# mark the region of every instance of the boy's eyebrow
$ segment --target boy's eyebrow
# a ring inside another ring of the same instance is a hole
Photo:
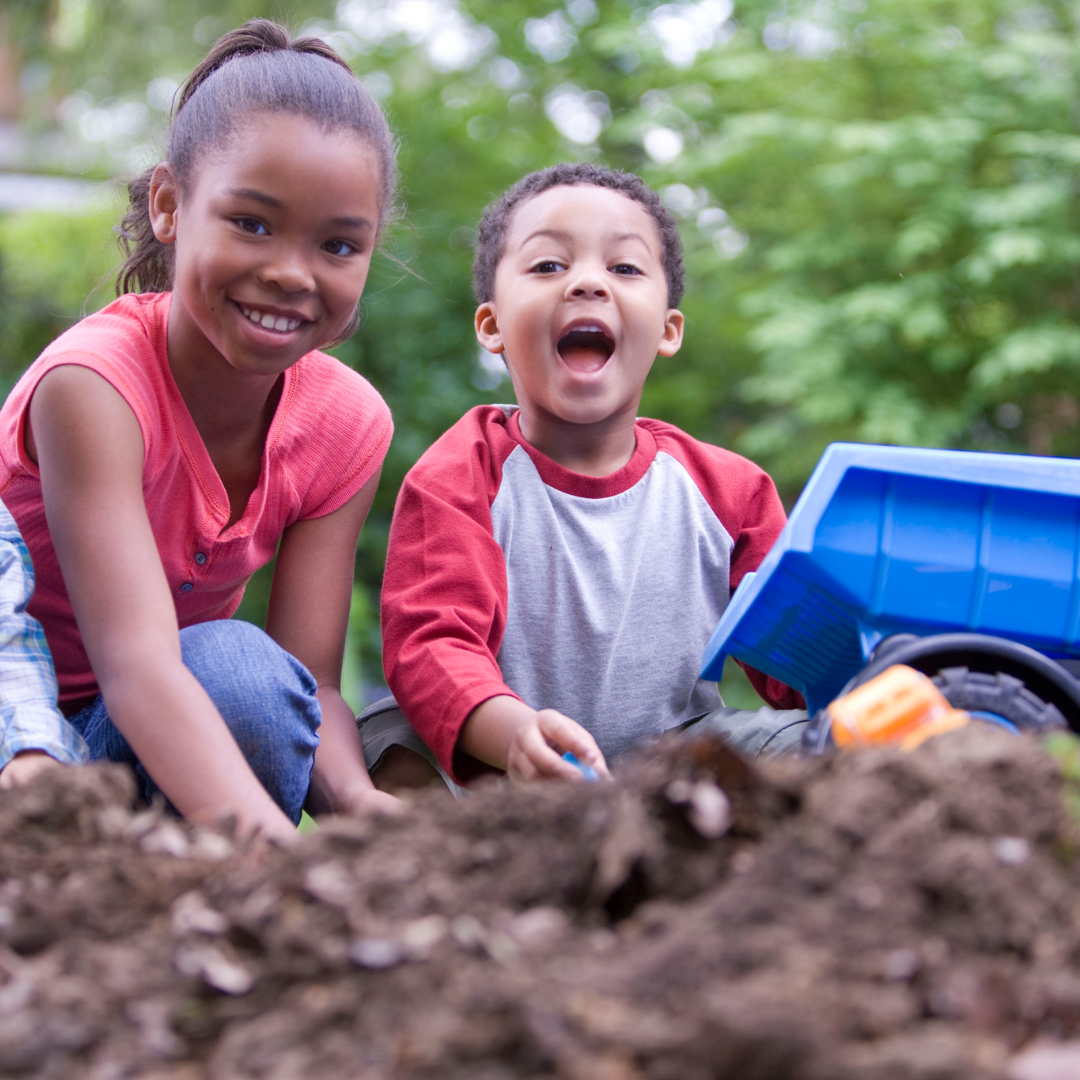
[[[249,199],[279,209],[285,205],[280,199],[252,188],[234,188],[229,190],[229,194],[235,197]],[[362,229],[370,229],[374,227],[373,223],[365,217],[340,216],[330,219],[330,224],[339,227]]]
[[[522,246],[537,237],[548,237],[558,240],[566,241],[572,239],[571,234],[563,230],[549,229],[539,229],[530,234],[522,241]],[[648,243],[641,234],[634,232],[627,232],[610,237],[609,242],[620,242],[628,240],[635,240],[649,248]]]

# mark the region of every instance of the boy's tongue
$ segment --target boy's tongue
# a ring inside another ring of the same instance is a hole
[[[605,365],[613,350],[613,343],[603,332],[592,330],[571,330],[560,339],[557,346],[559,355],[565,364],[574,371],[582,373],[590,373],[598,371]]]

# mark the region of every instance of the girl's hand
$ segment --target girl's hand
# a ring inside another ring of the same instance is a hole
[[[27,750],[16,754],[0,772],[0,789],[10,789],[29,785],[52,769],[64,766],[43,751]]]
[[[349,801],[345,808],[351,814],[365,814],[372,813],[382,815],[395,815],[401,812],[404,807],[403,801],[388,793],[374,788],[365,788],[357,791]]]
[[[576,782],[584,781],[583,774],[577,767],[562,759],[562,754],[570,750],[583,764],[591,766],[602,778],[611,779],[602,753],[591,734],[578,723],[553,709],[537,711],[511,696],[496,696],[484,702],[471,713],[462,728],[458,745],[471,756],[502,769],[514,780],[560,779]]]

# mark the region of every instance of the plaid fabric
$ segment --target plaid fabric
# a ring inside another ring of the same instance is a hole
[[[0,502],[0,770],[20,751],[40,749],[64,764],[79,764],[88,760],[87,750],[82,738],[67,721],[57,707],[58,686],[50,651],[42,627],[25,609],[34,589],[34,572],[30,556],[13,518]]]

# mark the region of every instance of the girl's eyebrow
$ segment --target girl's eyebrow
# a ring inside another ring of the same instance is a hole
[[[255,189],[245,188],[234,188],[229,190],[229,194],[235,197],[249,199],[279,209],[284,207],[284,203],[275,197]],[[375,226],[368,218],[360,217],[342,216],[331,218],[330,223],[337,227],[361,229],[371,229]]]
[[[239,198],[247,198],[274,207],[279,208],[284,205],[280,200],[268,194],[259,191],[255,189],[245,188],[234,188],[229,190],[229,194]]]

